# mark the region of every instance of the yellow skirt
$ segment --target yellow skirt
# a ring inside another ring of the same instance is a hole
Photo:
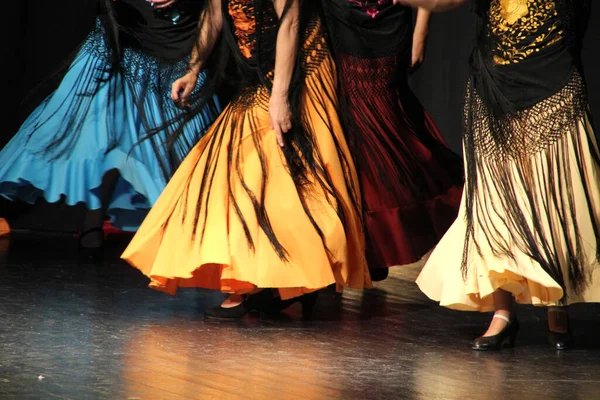
[[[474,220],[474,237],[478,245],[468,253],[466,278],[461,270],[465,237],[467,233],[465,196],[457,219],[432,253],[417,280],[417,284],[426,295],[443,306],[459,310],[476,311],[494,311],[493,292],[500,288],[512,293],[517,302],[542,306],[600,301],[600,266],[598,262],[597,229],[600,225],[600,166],[597,161],[600,153],[587,114],[558,141],[529,160],[532,169],[542,175],[550,169],[570,173],[561,173],[557,182],[535,182],[531,185],[545,188],[538,196],[539,204],[549,205],[561,199],[572,201],[574,212],[561,215],[551,205],[547,211],[551,224],[540,221],[559,258],[567,290],[565,302],[560,301],[565,293],[562,288],[535,260],[511,243],[500,200],[501,195],[493,185],[488,185],[482,196],[486,196],[486,202],[492,211],[488,213],[496,237],[504,238],[511,248],[514,257],[509,257],[491,248],[482,227]],[[550,227],[562,225],[565,232],[573,232],[569,227],[578,226],[579,237],[568,238],[571,243],[578,242],[586,262],[587,284],[577,293],[569,286],[568,276],[567,243],[563,234]],[[529,206],[524,187],[515,182],[513,187],[521,208],[526,211]],[[528,223],[531,227],[535,222],[529,219]],[[559,192],[558,199],[552,196]],[[557,159],[556,154],[564,155]],[[488,174],[485,179],[492,179]],[[518,169],[513,165],[515,173]]]
[[[332,201],[331,192],[314,183],[315,177],[309,177],[309,196],[302,201],[270,124],[268,109],[268,97],[264,88],[234,100],[223,112],[203,139],[193,148],[169,183],[128,247],[122,257],[152,280],[149,287],[172,294],[180,287],[200,287],[238,294],[248,293],[256,288],[278,288],[282,298],[289,298],[332,285],[361,289],[371,284],[364,256],[364,241],[359,208],[353,206],[350,186],[358,188],[358,181],[336,112],[334,64],[328,53],[307,73],[302,112],[315,137],[316,149],[324,171],[339,202]],[[272,231],[285,250],[287,257],[282,259],[259,224],[250,193],[262,200]],[[351,186],[344,172],[343,163],[350,166]],[[339,216],[340,207],[343,212],[344,223]],[[205,188],[204,195],[199,196],[201,186]],[[326,46],[321,37],[320,46]]]

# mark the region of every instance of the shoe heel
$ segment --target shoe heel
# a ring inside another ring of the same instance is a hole
[[[311,319],[313,314],[314,307],[316,303],[318,296],[318,292],[314,292],[303,295],[300,301],[302,308],[302,315],[303,319]]]
[[[518,320],[513,320],[513,325],[508,337],[507,347],[511,348],[515,346],[517,334],[518,334],[519,328]]]
[[[103,228],[96,227],[81,232],[79,235],[78,242],[79,257],[81,261],[85,261],[98,262],[103,261],[104,255],[104,232]],[[84,237],[93,233],[97,233],[102,234],[102,241],[99,247],[84,247],[82,243]]]
[[[510,320],[505,317],[497,317],[495,314],[494,318],[506,319],[509,324],[502,331],[495,335],[491,336],[483,336],[476,339],[472,342],[471,349],[479,351],[488,351],[492,350],[494,351],[502,349],[504,347],[513,347],[515,343],[516,338],[519,328],[519,324],[517,319],[514,315]]]

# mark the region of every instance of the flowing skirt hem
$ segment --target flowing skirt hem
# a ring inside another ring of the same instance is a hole
[[[558,175],[556,180],[546,178],[541,172],[526,187],[519,179],[506,185],[527,216],[531,215],[526,188],[542,187],[546,189],[536,194],[535,199],[540,209],[548,210],[544,215],[547,221],[524,221],[528,224],[538,223],[546,240],[552,244],[551,250],[566,278],[565,290],[520,243],[514,241],[502,206],[503,194],[491,184],[482,193],[491,211],[483,214],[487,219],[487,225],[481,225],[481,218],[474,220],[473,235],[477,240],[471,247],[465,259],[465,239],[468,228],[465,192],[457,219],[436,247],[423,268],[416,282],[422,292],[445,307],[460,310],[485,312],[494,310],[493,294],[498,288],[512,293],[517,303],[538,306],[566,305],[587,302],[600,302],[600,248],[597,228],[600,224],[600,154],[588,113],[570,127],[562,138],[526,161],[533,171],[566,171]],[[581,287],[574,287],[570,283],[569,267],[572,260],[569,256],[569,249],[575,249],[585,278]],[[495,241],[504,243],[509,251],[500,251],[489,242],[487,234],[492,235]],[[568,213],[559,213],[559,206],[568,201]],[[466,261],[466,271],[460,268]],[[525,161],[521,160],[516,165],[520,167]],[[579,234],[573,234],[575,226]]]

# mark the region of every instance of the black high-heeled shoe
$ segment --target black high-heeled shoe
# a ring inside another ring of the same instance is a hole
[[[268,316],[276,316],[289,307],[296,303],[300,303],[302,307],[302,319],[311,319],[313,314],[314,307],[318,297],[318,291],[315,292],[307,293],[297,297],[285,300],[283,300],[279,297],[275,297],[269,301],[268,305],[264,311]]]
[[[84,231],[80,233],[78,247],[79,251],[79,255],[81,259],[96,261],[101,261],[104,256],[104,232],[103,228],[99,227],[95,227]],[[87,247],[82,245],[83,238],[93,233],[101,233],[102,237],[102,245],[95,247]]]
[[[244,295],[241,303],[236,306],[227,308],[220,306],[208,309],[205,312],[205,317],[211,319],[220,319],[227,320],[238,319],[253,311],[260,311],[267,306],[268,302],[274,297],[273,292],[269,288],[250,295]]]
[[[566,332],[554,332],[548,328],[548,341],[549,345],[557,350],[564,350],[569,348],[573,345],[574,339],[570,329],[570,322],[567,315],[567,325],[568,327]],[[555,309],[550,309],[549,312],[561,312],[568,313],[561,308]]]
[[[502,315],[496,314],[492,318],[499,318],[509,322],[504,329],[496,335],[484,337],[484,336],[478,338],[473,341],[472,346],[472,350],[485,351],[500,350],[503,346],[506,340],[508,339],[507,347],[514,347],[515,341],[519,328],[519,322],[515,315],[510,318],[508,318]]]
[[[570,329],[563,333],[555,332],[548,330],[548,341],[549,345],[553,347],[557,350],[564,350],[573,346],[574,340],[573,336]]]
[[[381,281],[386,280],[389,274],[389,268],[385,267],[383,268],[379,268],[369,269],[370,276],[372,281]]]

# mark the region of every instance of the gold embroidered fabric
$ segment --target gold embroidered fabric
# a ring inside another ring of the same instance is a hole
[[[239,48],[243,56],[250,59],[254,46],[254,42],[253,38],[256,27],[256,21],[254,15],[254,9],[246,1],[235,1],[233,0],[228,2],[228,12],[232,19],[235,29],[235,34]]]
[[[518,63],[534,53],[559,41],[564,37],[564,32],[561,28],[555,0],[493,0],[490,9],[490,22],[491,32],[496,42],[496,47],[494,51],[494,63],[504,65]]]
[[[327,41],[324,35],[324,29],[319,18],[313,18],[307,26],[305,31],[302,34],[302,43],[298,57],[302,60],[302,68],[308,77],[318,69],[322,63],[330,57]],[[266,109],[268,107],[270,96],[268,89],[263,86],[258,87],[253,86],[244,89],[243,94],[231,103],[232,110],[241,110],[247,107],[260,104]],[[272,82],[274,77],[274,71],[268,71],[266,75],[266,79]],[[253,49],[254,44],[253,33],[250,37],[248,48]],[[238,34],[235,35],[238,37],[238,45],[243,52],[244,51],[240,43]]]
[[[228,12],[232,19],[238,46],[242,54],[245,58],[250,59],[255,48],[256,44],[256,12],[253,1],[247,0],[230,0],[228,3]],[[265,2],[266,6],[263,12],[263,19],[266,25],[262,30],[273,29],[277,27],[277,19],[274,7],[271,2]]]

